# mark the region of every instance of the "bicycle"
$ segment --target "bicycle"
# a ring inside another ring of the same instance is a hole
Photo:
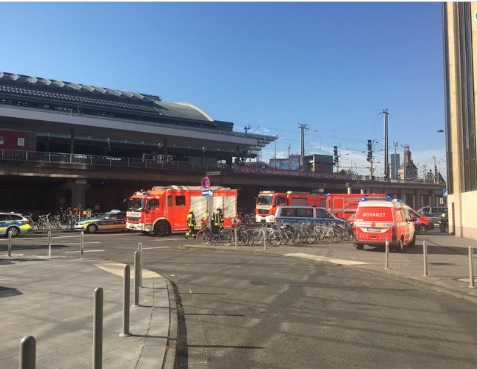
[[[196,235],[196,240],[202,245],[213,244],[217,244],[221,242],[226,242],[231,243],[232,233],[231,229],[221,227],[217,234],[213,234],[208,226],[206,228],[198,231]]]

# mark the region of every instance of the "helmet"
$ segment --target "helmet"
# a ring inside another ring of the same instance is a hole
[[[220,207],[216,209],[218,210],[217,211],[221,212],[222,211]]]
[[[192,208],[190,208],[189,213],[193,213],[194,211],[194,209]]]

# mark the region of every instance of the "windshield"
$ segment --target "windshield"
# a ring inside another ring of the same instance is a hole
[[[130,211],[142,211],[144,208],[144,198],[131,198],[129,199],[128,200],[127,209]]]
[[[257,200],[257,204],[260,205],[271,205],[272,203],[273,196],[271,195],[260,195],[262,196],[258,196]]]

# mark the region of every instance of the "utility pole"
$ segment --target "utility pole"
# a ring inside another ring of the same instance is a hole
[[[305,153],[304,142],[304,130],[309,128],[307,124],[299,123],[298,126],[300,128],[301,132],[301,145],[300,164],[300,170],[303,171],[304,171],[304,157]]]
[[[383,109],[384,119],[384,169],[384,181],[387,182],[389,181],[389,173],[388,152],[388,114],[389,114],[387,109]]]
[[[392,175],[393,179],[397,180],[398,179],[398,175],[397,158],[397,150],[398,142],[394,141],[393,143],[394,147],[394,157],[393,164],[394,172]]]
[[[246,138],[248,134],[248,130],[252,129],[251,128],[251,127],[252,126],[248,125],[244,127],[245,132],[245,136]]]

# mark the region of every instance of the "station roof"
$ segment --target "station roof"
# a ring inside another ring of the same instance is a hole
[[[234,123],[215,120],[203,110],[189,103],[178,103],[164,102],[159,96],[63,81],[4,72],[0,72],[0,120],[2,126],[8,122],[14,123],[12,129],[20,129],[32,131],[42,134],[65,135],[75,130],[75,137],[84,136],[129,141],[150,141],[155,145],[165,139],[171,145],[190,149],[206,147],[210,150],[221,150],[225,152],[233,152],[239,147],[255,153],[275,140],[277,136],[260,135],[233,131]]]

